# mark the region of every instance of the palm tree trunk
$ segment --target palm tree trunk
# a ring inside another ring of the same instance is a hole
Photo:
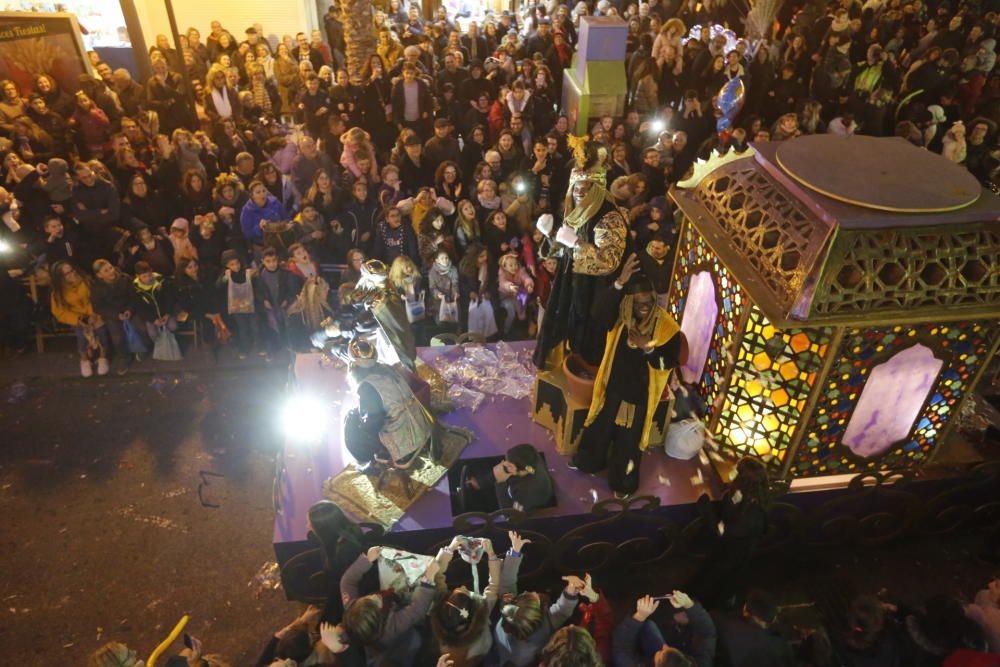
[[[377,35],[374,27],[371,0],[341,0],[341,20],[344,30],[346,56],[348,73],[351,77],[360,76],[371,56],[376,53],[377,41]]]

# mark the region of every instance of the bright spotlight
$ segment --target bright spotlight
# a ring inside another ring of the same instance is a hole
[[[651,127],[652,131],[657,134],[663,131],[666,127],[664,121],[660,119],[656,119],[651,122]]]
[[[302,444],[314,443],[320,440],[325,433],[329,407],[316,397],[303,394],[294,394],[286,400],[281,412],[281,427],[287,441]]]
[[[10,251],[13,247],[4,239],[0,238],[0,253],[6,253]]]

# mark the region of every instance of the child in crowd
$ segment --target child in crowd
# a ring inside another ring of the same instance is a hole
[[[482,553],[474,554],[480,558],[484,556],[488,559],[489,582],[482,594],[463,585],[447,592],[444,577],[454,553],[468,546],[469,539],[456,537],[442,555],[436,582],[441,595],[430,616],[432,630],[441,652],[448,655],[453,667],[475,667],[483,663],[493,646],[493,636],[489,618],[498,600],[503,559],[496,556],[490,539],[483,539],[474,545],[477,550],[481,547]],[[472,568],[478,568],[478,560],[470,559]],[[472,555],[462,555],[464,559]]]
[[[430,269],[436,259],[438,253],[442,251],[450,255],[455,252],[455,238],[450,232],[444,216],[439,214],[433,214],[425,217],[418,235],[418,248],[422,261],[422,266],[425,271]]]
[[[259,307],[268,358],[272,357],[279,351],[287,347],[287,311],[295,299],[301,283],[298,275],[280,265],[277,251],[272,248],[265,248],[262,254],[262,265],[253,284],[256,303]],[[301,244],[294,244],[301,253],[305,252]],[[293,254],[293,259],[289,261],[289,266],[297,263]]]
[[[285,268],[295,276],[302,282],[319,277],[319,266],[313,259],[304,245],[300,243],[293,243],[288,249],[290,257]]]
[[[354,127],[342,135],[343,151],[340,158],[340,163],[354,179],[364,179],[373,184],[378,184],[380,180],[377,164],[373,158],[375,154],[375,149],[367,132],[359,127]],[[359,164],[363,159],[368,164]]]
[[[323,257],[325,247],[325,241],[329,232],[326,224],[313,202],[302,202],[300,210],[294,219],[298,241],[295,245],[305,246],[313,256]],[[289,253],[292,253],[292,246],[289,246]]]
[[[168,239],[173,247],[173,257],[175,265],[183,258],[198,260],[198,253],[196,249],[189,238],[189,221],[183,218],[179,218],[174,220],[169,231]]]
[[[400,172],[398,166],[391,164],[383,168],[381,175],[382,182],[378,190],[378,198],[379,202],[383,208],[389,208],[394,207],[404,198],[402,192],[401,187]]]
[[[500,620],[495,627],[495,642],[498,664],[525,667],[536,664],[537,657],[554,631],[565,623],[574,611],[581,592],[589,588],[585,581],[573,576],[563,577],[567,584],[557,600],[551,604],[547,595],[534,592],[517,592],[517,576],[522,563],[524,546],[530,542],[516,533],[511,533],[511,550],[503,563],[500,585],[500,595],[502,603]]]
[[[527,271],[521,266],[518,256],[514,253],[508,253],[501,258],[498,276],[498,283],[501,305],[506,312],[506,316],[503,327],[504,336],[509,334],[513,326],[515,320],[521,321],[525,320],[531,296],[534,290],[534,282],[530,277]]]
[[[239,359],[247,359],[258,337],[258,322],[256,313],[253,284],[254,270],[244,267],[236,250],[227,250],[222,255],[223,272],[218,281],[218,286],[225,291],[225,311],[233,326]],[[265,355],[266,351],[261,349],[260,354]]]
[[[353,643],[361,645],[369,655],[378,656],[378,664],[412,665],[422,643],[422,638],[416,627],[429,612],[435,596],[435,578],[445,557],[440,551],[437,559],[431,560],[409,602],[405,603],[395,591],[386,591],[364,596],[359,595],[359,585],[364,574],[375,565],[381,554],[381,546],[369,548],[367,554],[361,555],[345,572],[341,580],[341,588],[345,609],[342,625],[344,632],[343,643]]]
[[[428,305],[434,315],[436,323],[440,325],[446,323],[457,323],[457,302],[459,294],[459,287],[458,272],[453,264],[449,253],[443,250],[439,250],[428,272],[428,284],[431,299]],[[442,321],[442,315],[449,308],[455,312],[448,312],[447,317],[453,318]]]
[[[67,229],[60,217],[56,215],[50,215],[45,218],[43,224],[44,242],[38,249],[39,255],[44,255],[46,264],[51,266],[54,262],[73,260],[79,253],[78,236],[74,228]]]
[[[459,201],[456,208],[457,212],[455,223],[455,235],[458,252],[463,255],[470,245],[479,241],[481,237],[480,225],[476,215],[476,211],[475,207],[470,200],[464,199]]]

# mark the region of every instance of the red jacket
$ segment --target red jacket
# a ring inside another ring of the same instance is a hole
[[[606,598],[601,591],[598,591],[598,600],[593,603],[583,601],[582,596],[577,608],[580,621],[576,624],[587,630],[593,638],[605,665],[611,665],[612,636],[614,629],[614,622],[612,609]]]
[[[500,132],[504,128],[505,124],[504,111],[505,107],[498,98],[492,105],[488,113],[488,117],[490,140],[490,145],[495,145]]]

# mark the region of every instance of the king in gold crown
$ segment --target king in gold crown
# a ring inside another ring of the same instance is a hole
[[[581,136],[567,135],[567,142],[573,153],[576,165],[571,172],[569,179],[570,190],[577,181],[590,181],[606,189],[606,174],[605,169],[597,164],[598,157],[595,145],[589,141],[589,136]]]

